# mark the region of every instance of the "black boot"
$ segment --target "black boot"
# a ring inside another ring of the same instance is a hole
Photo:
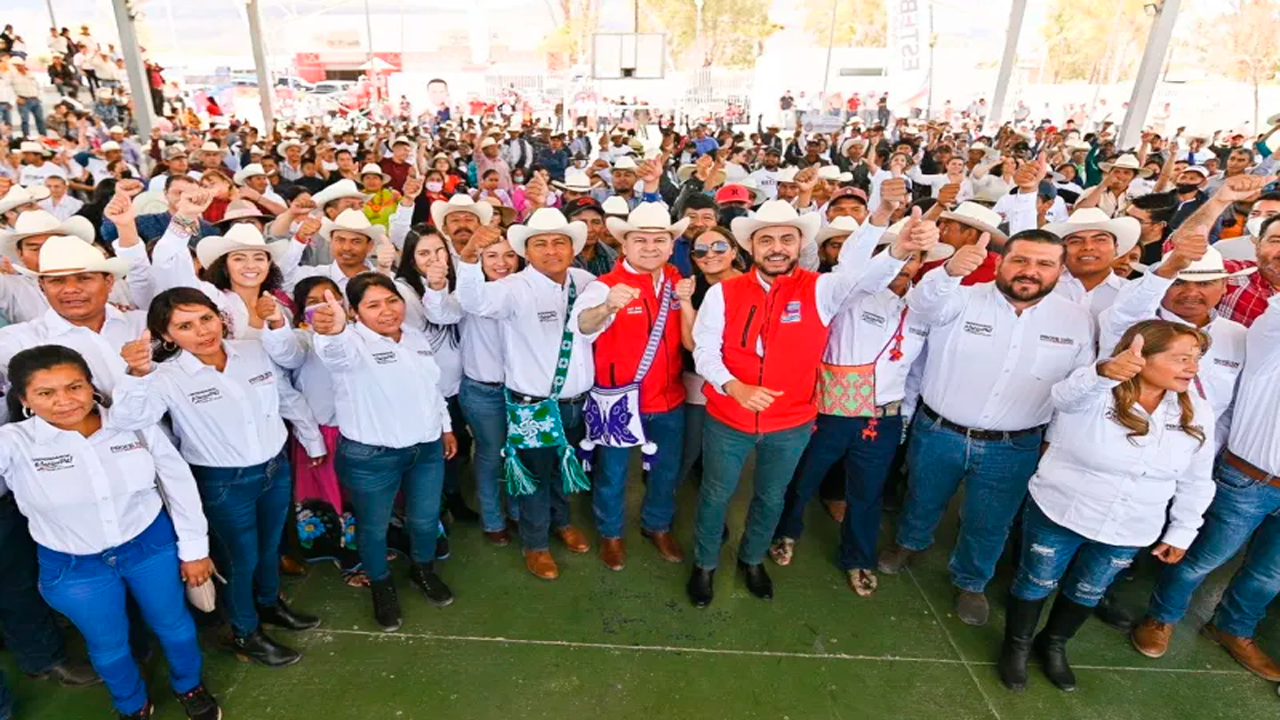
[[[765,600],[771,600],[773,596],[773,584],[762,563],[758,564],[746,564],[739,560],[738,565],[745,575],[745,581],[748,589],[755,597]]]
[[[1094,614],[1105,624],[1117,630],[1124,632],[1130,632],[1138,622],[1137,618],[1113,595],[1112,591],[1109,589],[1100,602],[1094,609]]]
[[[714,595],[713,586],[715,569],[704,569],[695,565],[687,584],[687,591],[689,598],[694,606],[700,608],[707,607],[712,601]]]
[[[258,606],[259,619],[261,623],[292,631],[303,631],[313,629],[320,626],[321,622],[320,618],[292,610],[286,603],[283,597],[279,597],[274,606]]]
[[[454,598],[450,589],[435,573],[433,563],[420,563],[414,565],[410,571],[410,579],[413,584],[417,585],[429,602],[438,607],[444,607],[452,604]]]
[[[375,619],[384,632],[393,632],[399,629],[402,623],[401,612],[395,587],[391,579],[380,581],[371,581],[370,585]]]
[[[1025,689],[1028,677],[1027,668],[1032,646],[1033,638],[1045,599],[1031,601],[1020,599],[1010,595],[1007,603],[1005,635],[997,667],[1002,683],[1009,689],[1015,692],[1021,692]]]
[[[232,642],[234,651],[243,660],[252,660],[270,667],[282,667],[294,664],[300,660],[301,656],[299,652],[276,642],[270,638],[259,627],[247,636],[234,638]]]
[[[445,507],[453,518],[454,522],[471,523],[475,523],[479,521],[480,517],[478,513],[467,506],[461,494],[446,494],[445,499]]]
[[[1034,647],[1042,665],[1043,671],[1053,684],[1063,691],[1070,692],[1075,689],[1075,676],[1069,664],[1065,649],[1066,642],[1072,638],[1092,613],[1094,609],[1073,602],[1063,595],[1059,594],[1052,607],[1046,626],[1035,638]]]

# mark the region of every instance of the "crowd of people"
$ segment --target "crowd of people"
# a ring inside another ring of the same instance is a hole
[[[1259,136],[1145,132],[1138,148],[1119,147],[1109,120],[1085,131],[1074,122],[953,123],[852,115],[839,132],[807,134],[763,123],[750,133],[670,123],[567,133],[537,121],[449,118],[425,128],[406,121],[260,127],[217,116],[202,130],[175,123],[140,138],[128,127],[68,119],[66,107],[6,138],[0,171],[0,372],[7,408],[0,449],[0,625],[23,673],[73,686],[104,682],[120,718],[148,718],[153,708],[138,665],[157,638],[170,666],[170,685],[191,719],[212,720],[222,712],[204,682],[196,625],[224,624],[229,651],[272,668],[302,659],[278,633],[311,631],[323,620],[287,603],[279,578],[312,562],[336,562],[347,585],[368,588],[372,618],[388,633],[402,627],[395,556],[416,593],[437,607],[452,604],[449,533],[473,524],[493,546],[520,545],[530,575],[555,581],[558,552],[597,553],[608,571],[626,568],[629,466],[638,450],[646,476],[638,524],[648,552],[688,569],[687,598],[697,608],[713,604],[723,544],[737,534],[736,571],[753,597],[775,596],[768,565],[786,567],[800,550],[806,507],[816,494],[841,527],[836,566],[853,594],[867,598],[929,548],[950,501],[965,486],[949,571],[958,618],[975,627],[989,622],[988,588],[1006,551],[1015,559],[998,674],[1012,691],[1025,689],[1032,655],[1055,687],[1075,689],[1065,645],[1092,614],[1127,633],[1140,654],[1160,658],[1204,577],[1251,545],[1205,632],[1255,675],[1280,683],[1280,667],[1253,638],[1280,586],[1274,512],[1280,508],[1280,220],[1270,132]],[[1122,606],[1108,588],[1144,556],[1163,566],[1144,614]],[[755,449],[746,525],[728,528],[728,507]],[[89,666],[68,656],[55,611],[85,637]],[[693,527],[676,527],[678,489],[697,483]],[[568,496],[589,491],[593,518],[575,522]],[[22,716],[0,680],[0,720]],[[885,505],[899,512],[893,535],[880,537]]]

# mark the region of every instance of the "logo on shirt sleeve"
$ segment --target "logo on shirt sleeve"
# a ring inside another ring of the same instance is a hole
[[[981,337],[991,337],[993,330],[993,326],[970,321],[964,322],[964,332],[968,334],[975,335]]]
[[[74,456],[70,453],[51,456],[32,458],[33,469],[37,472],[53,472],[71,469],[75,467]]]
[[[785,324],[801,322],[801,301],[789,301],[785,307],[781,317],[780,322]]]
[[[222,395],[219,389],[215,387],[203,389],[188,393],[189,402],[193,405],[198,405],[210,403],[222,399]]]

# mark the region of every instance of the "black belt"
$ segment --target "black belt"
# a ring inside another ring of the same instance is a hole
[[[467,379],[479,384],[489,387],[502,387],[503,385],[502,381],[492,382],[484,381],[473,378],[467,375]]]
[[[527,405],[538,404],[550,398],[544,397],[536,397],[512,392],[510,397],[518,404]],[[558,399],[557,403],[570,404],[583,402],[589,393],[584,393],[568,398],[562,397]]]
[[[972,439],[984,441],[997,441],[1023,437],[1039,433],[1043,430],[1044,426],[1037,426],[1023,430],[1009,431],[997,431],[969,428],[950,421],[940,415],[930,407],[922,403],[920,407],[925,416],[938,422],[942,427]]]

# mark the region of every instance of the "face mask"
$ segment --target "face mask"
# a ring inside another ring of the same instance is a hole
[[[514,184],[524,184],[524,177],[519,175],[514,175],[512,180]]]
[[[429,181],[425,183],[425,187],[428,192],[437,193],[441,192],[443,188],[443,183],[438,181]]]
[[[587,164],[585,161],[575,161],[574,164],[576,168],[581,169],[585,168]]]
[[[1182,194],[1191,193],[1195,191],[1199,188],[1199,183],[1195,184],[1177,184],[1176,189],[1177,193]]]
[[[1268,218],[1261,216],[1256,216],[1248,219],[1245,226],[1247,233],[1252,237],[1256,238],[1260,237],[1262,226]]]

